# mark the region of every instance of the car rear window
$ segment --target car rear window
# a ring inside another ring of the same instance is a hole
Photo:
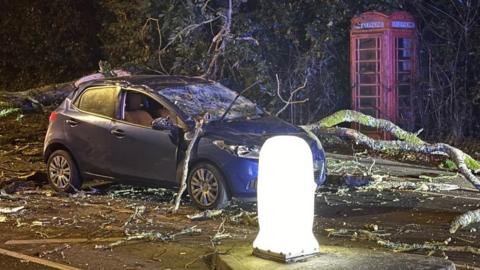
[[[84,111],[101,115],[109,117],[113,117],[115,112],[115,106],[118,95],[119,90],[115,87],[95,87],[86,90],[77,100],[75,104],[79,109]]]

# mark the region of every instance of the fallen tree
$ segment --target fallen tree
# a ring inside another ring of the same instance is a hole
[[[35,112],[42,111],[44,106],[57,105],[67,97],[69,93],[75,89],[73,82],[68,82],[66,83],[53,84],[18,92],[0,92],[0,110],[16,112]]]
[[[402,129],[390,121],[382,119],[377,119],[359,112],[350,110],[342,110],[322,119],[318,122],[303,126],[301,127],[310,132],[320,132],[326,129],[333,129],[333,132],[340,137],[350,139],[356,143],[367,147],[373,150],[384,152],[390,150],[412,152],[435,155],[446,155],[451,158],[456,165],[460,173],[478,189],[480,189],[480,181],[474,173],[480,171],[480,163],[459,149],[444,143],[431,144],[422,140],[415,134]],[[390,141],[386,140],[375,140],[365,135],[354,129],[339,127],[337,125],[345,122],[356,123],[369,127],[376,128],[389,133],[394,136],[397,140]]]
[[[314,123],[307,125],[301,126],[313,138],[318,142],[318,138],[313,134],[320,132],[332,132],[342,138],[346,138],[352,140],[356,143],[367,147],[373,150],[384,152],[393,150],[396,151],[413,152],[434,155],[445,155],[452,159],[461,174],[478,189],[480,189],[480,179],[474,174],[480,172],[480,163],[470,156],[459,149],[450,145],[442,143],[431,144],[420,139],[417,134],[405,131],[390,121],[383,119],[379,119],[351,110],[341,110]],[[0,93],[0,117],[14,113],[33,111],[42,111],[43,107],[60,103],[75,87],[73,82],[56,84],[20,92]],[[353,129],[340,127],[336,126],[344,122],[351,123],[357,123],[361,125],[378,129],[390,134],[398,140],[375,140]]]

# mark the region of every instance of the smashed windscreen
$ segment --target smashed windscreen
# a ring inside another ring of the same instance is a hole
[[[201,115],[206,112],[210,114],[212,120],[216,120],[220,119],[235,98],[237,93],[219,84],[195,84],[191,85],[177,86],[164,88],[158,92],[159,94],[165,97],[177,106],[190,117],[196,117]],[[225,117],[225,119],[246,118],[251,118],[262,115],[262,111],[253,102],[242,96],[239,96]]]

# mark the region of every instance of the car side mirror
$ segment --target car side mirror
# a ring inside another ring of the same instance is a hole
[[[161,117],[154,119],[152,122],[152,128],[156,130],[167,130],[172,131],[176,128],[175,127],[168,118],[162,117]]]

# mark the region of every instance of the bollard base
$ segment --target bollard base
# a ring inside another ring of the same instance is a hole
[[[288,254],[278,253],[270,251],[267,251],[256,248],[254,248],[252,254],[257,257],[264,259],[275,261],[283,263],[293,263],[298,262],[305,261],[310,258],[314,257],[320,254],[319,252],[306,253],[298,254]]]

